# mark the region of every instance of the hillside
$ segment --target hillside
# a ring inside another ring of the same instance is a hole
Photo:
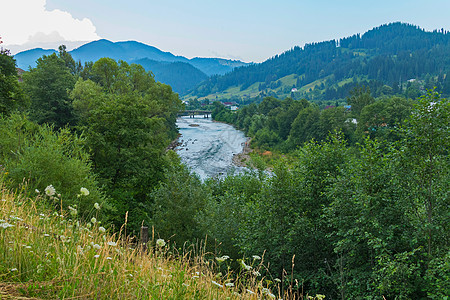
[[[111,233],[97,218],[102,214],[102,207],[95,203],[94,213],[90,221],[82,219],[75,208],[69,206],[69,211],[49,210],[43,203],[52,197],[56,190],[50,185],[41,194],[38,190],[34,200],[4,190],[2,177],[0,177],[0,185],[2,200],[0,207],[0,271],[2,275],[0,281],[0,299],[67,299],[71,298],[90,299],[111,299],[112,293],[118,299],[261,299],[267,289],[261,289],[256,286],[234,284],[231,279],[221,275],[210,267],[214,262],[208,262],[202,257],[196,257],[201,253],[175,253],[168,242],[161,239],[148,241],[148,250],[137,245],[133,239],[127,238],[122,232],[118,234]],[[82,198],[89,197],[89,190],[81,188]]]
[[[142,65],[146,70],[151,70],[154,75],[156,80],[162,82],[171,86],[174,91],[182,94],[186,92],[194,86],[208,78],[208,76],[204,73],[190,64],[185,62],[161,62],[145,58],[131,61],[134,63]]]
[[[331,100],[345,98],[352,86],[360,82],[366,83],[375,89],[374,93],[398,93],[408,88],[408,80],[415,79],[422,85],[414,88],[419,89],[426,85],[435,86],[446,96],[450,93],[450,78],[445,76],[450,69],[450,34],[444,30],[428,32],[416,26],[402,23],[391,23],[373,29],[362,35],[358,34],[345,38],[306,45],[302,47],[295,47],[260,64],[254,64],[237,68],[233,71],[222,76],[214,76],[197,87],[189,96],[216,98],[229,98],[246,99],[255,97],[272,96],[280,98],[291,96],[296,99],[303,97],[312,100]]]

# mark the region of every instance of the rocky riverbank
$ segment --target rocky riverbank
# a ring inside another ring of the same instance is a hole
[[[234,154],[232,158],[232,160],[233,164],[239,167],[248,167],[248,164],[251,158],[249,154],[253,151],[250,147],[251,138],[247,138],[247,141],[244,143],[242,152],[238,154]]]

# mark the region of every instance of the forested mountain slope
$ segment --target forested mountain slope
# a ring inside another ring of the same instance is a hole
[[[438,86],[439,91],[446,95],[450,94],[450,78],[445,76],[450,68],[450,33],[443,30],[428,32],[416,26],[402,23],[391,23],[373,29],[362,35],[358,34],[345,38],[317,43],[307,44],[303,47],[295,47],[260,64],[255,64],[238,68],[231,72],[222,76],[214,76],[197,87],[192,95],[200,97],[209,96],[219,96],[230,97],[234,94],[241,98],[261,96],[293,96],[293,98],[308,96],[310,100],[321,99],[332,100],[346,97],[353,82],[370,81],[378,89],[384,88],[385,92],[395,93],[400,88],[406,88],[407,81],[412,79],[423,80],[423,85]]]

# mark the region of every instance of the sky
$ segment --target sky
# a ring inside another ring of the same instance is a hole
[[[337,39],[368,31],[383,24],[399,21],[416,25],[427,30],[441,29],[450,30],[450,0],[276,0],[127,0],[0,0],[0,36],[3,42],[2,46],[10,50],[14,54],[24,50],[35,48],[55,49],[63,43],[70,50],[87,42],[103,38],[114,42],[119,41],[135,40],[175,54],[187,57],[218,57],[241,60],[247,62],[261,62],[296,46],[303,46],[308,43]]]

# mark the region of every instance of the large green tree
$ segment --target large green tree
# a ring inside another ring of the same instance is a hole
[[[37,66],[23,75],[24,83],[24,89],[31,99],[30,115],[30,119],[40,124],[46,123],[53,124],[56,129],[64,127],[66,125],[74,125],[75,122],[71,100],[69,96],[70,90],[72,90],[76,81],[75,77],[67,66],[66,63],[67,56],[60,57],[55,53],[51,55],[42,57],[37,60]]]
[[[0,51],[0,114],[8,115],[14,110],[24,106],[26,104],[25,97],[21,88],[19,85],[18,76],[16,68],[16,64],[14,58],[10,55],[9,51],[2,48]]]
[[[92,69],[94,81],[79,79],[71,95],[76,114],[79,119],[79,129],[83,131],[86,136],[87,144],[91,151],[94,169],[100,178],[102,183],[108,187],[108,192],[113,199],[118,210],[117,225],[121,225],[125,212],[129,211],[129,217],[135,228],[144,220],[149,220],[150,204],[149,192],[164,178],[164,172],[166,165],[165,149],[176,134],[175,122],[176,114],[181,108],[181,102],[168,86],[155,82],[152,74],[147,72],[139,65],[130,65],[122,61],[118,63],[110,58],[102,58],[93,65]]]

